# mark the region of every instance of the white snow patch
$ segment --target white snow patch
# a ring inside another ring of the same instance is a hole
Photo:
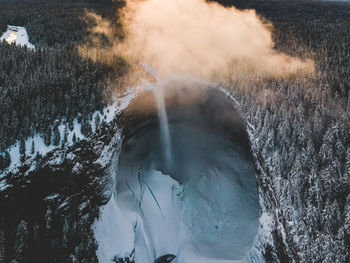
[[[20,157],[19,146],[19,142],[17,142],[17,143],[10,147],[9,152],[11,160],[11,162],[10,167],[11,167],[20,162]]]
[[[0,192],[3,191],[4,191],[13,185],[7,184],[7,182],[4,178],[4,180],[1,180],[0,183]]]
[[[0,42],[5,41],[10,44],[14,43],[18,46],[27,46],[28,50],[29,49],[35,50],[35,46],[29,42],[29,38],[26,30],[24,27],[16,26],[12,26],[8,25],[7,27],[7,31],[0,37]]]
[[[40,155],[45,155],[56,147],[52,144],[48,146],[45,143],[43,138],[41,134],[37,133],[39,134],[36,134],[32,137],[27,138],[25,141],[25,150],[26,156],[29,156],[30,158],[34,158],[37,153],[42,154]],[[20,164],[20,143],[18,140],[16,143],[7,149],[9,152],[11,160],[11,164],[10,164],[9,168],[12,168],[17,165]],[[34,154],[32,154],[32,144],[34,140]]]
[[[56,194],[52,194],[44,198],[44,200],[48,201],[53,200],[59,197],[59,194],[55,193]]]
[[[134,247],[134,227],[136,226],[137,216],[130,213],[126,214],[119,208],[113,196],[108,203],[102,208],[102,212],[97,225],[95,222],[94,228],[94,232],[96,240],[103,240],[103,242],[99,242],[97,253],[100,262],[111,262],[115,255],[122,258],[130,255]],[[115,247],[118,247],[118,251],[115,250]]]
[[[130,93],[130,91],[121,97],[116,98],[114,102],[110,105],[106,107],[103,111],[103,116],[102,114],[101,120],[103,119],[108,123],[112,121],[115,117],[117,115],[128,106],[131,101],[137,96],[137,90],[132,90]]]

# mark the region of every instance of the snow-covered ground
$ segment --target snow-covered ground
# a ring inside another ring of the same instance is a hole
[[[100,219],[94,226],[95,236],[99,244],[97,255],[100,263],[110,263],[114,257],[121,258],[129,256],[135,248],[135,259],[137,263],[153,263],[156,258],[166,254],[173,254],[177,256],[173,263],[188,263],[199,262],[203,263],[226,262],[247,262],[245,256],[253,246],[254,236],[257,229],[253,219],[251,229],[247,228],[247,224],[234,220],[240,217],[234,216],[231,220],[226,213],[217,211],[223,203],[211,204],[202,196],[210,193],[216,186],[214,182],[205,182],[208,178],[201,178],[196,182],[192,182],[199,185],[187,189],[169,176],[153,169],[143,180],[142,183],[128,181],[130,191],[126,191],[119,194],[115,194],[103,209]],[[226,209],[238,203],[227,202]],[[219,194],[218,198],[227,195],[227,191]],[[228,184],[227,189],[232,185]],[[247,221],[251,220],[245,217]]]
[[[27,48],[31,49],[35,49],[35,46],[29,42],[29,38],[26,30],[24,27],[16,26],[12,26],[8,25],[7,27],[7,31],[0,37],[0,42],[5,41],[10,44],[15,43],[16,45],[23,46],[27,46]]]

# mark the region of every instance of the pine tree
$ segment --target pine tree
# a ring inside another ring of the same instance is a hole
[[[350,148],[349,148],[346,153],[345,168],[345,172],[349,178],[350,176]]]
[[[51,228],[52,222],[52,210],[49,208],[47,208],[45,216],[46,229],[49,230]]]
[[[20,140],[20,156],[21,162],[24,162],[26,155],[26,149],[25,142],[23,138],[23,136]]]
[[[66,217],[65,216],[62,232],[62,246],[66,248],[68,247],[68,244],[70,240],[69,241],[70,235],[73,234],[69,231],[71,230],[68,218]]]
[[[55,125],[53,129],[53,144],[54,146],[58,146],[60,142],[61,138],[58,128],[58,125]]]
[[[52,137],[51,129],[52,128],[48,127],[47,128],[43,134],[44,136],[44,142],[46,146],[50,146],[51,145],[51,141]]]
[[[65,125],[64,130],[64,136],[62,142],[61,148],[64,149],[65,145],[67,144],[68,138],[68,134],[67,125]]]
[[[96,131],[99,127],[100,123],[100,116],[98,113],[95,118],[94,125],[95,125],[95,129]]]
[[[85,120],[82,122],[81,129],[82,134],[86,136],[90,134],[92,131],[90,122],[86,120]]]
[[[7,168],[11,163],[11,157],[8,151],[6,151],[4,157],[4,163],[3,161],[4,168]]]
[[[14,249],[15,253],[15,257],[18,262],[24,262],[26,259],[26,255],[28,247],[28,234],[29,236],[28,229],[28,225],[26,221],[22,220],[21,220],[17,228],[16,235],[16,239]]]
[[[344,225],[345,231],[349,238],[350,238],[350,193],[347,197],[346,204],[343,212],[344,216]],[[350,239],[349,240],[350,242]]]
[[[319,176],[317,171],[313,168],[310,173],[310,174],[308,178],[308,184],[309,186],[307,194],[307,200],[306,200],[309,206],[311,204],[316,207],[320,212],[321,210],[322,205],[323,201],[323,198],[322,193],[324,193],[320,180]]]
[[[338,229],[341,225],[341,220],[339,208],[338,203],[335,201],[332,203],[327,200],[326,205],[323,211],[323,213],[321,219],[322,225],[329,234],[335,234]]]
[[[4,231],[1,228],[0,230],[0,262],[5,262],[5,246],[6,242],[5,235]]]
[[[73,121],[71,118],[68,123],[68,127],[70,131],[73,131],[74,130],[74,126]]]
[[[31,149],[31,154],[34,155],[35,151],[35,143],[33,138]]]
[[[332,161],[334,153],[333,149],[334,141],[335,143],[334,133],[333,133],[334,131],[331,126],[331,128],[329,128],[323,138],[323,142],[320,150],[320,154],[321,160],[325,163]]]

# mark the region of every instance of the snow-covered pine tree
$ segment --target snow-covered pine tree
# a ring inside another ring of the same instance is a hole
[[[24,162],[26,155],[26,149],[25,142],[23,138],[23,136],[20,140],[20,156],[21,162]]]
[[[61,138],[58,128],[58,126],[56,123],[53,128],[53,144],[54,146],[58,146],[60,142]]]
[[[5,242],[6,244],[5,234],[3,230],[4,229],[0,229],[0,262],[5,262]]]
[[[100,120],[100,116],[101,115],[97,114],[94,121],[95,129],[98,129],[100,124],[101,118]]]
[[[68,140],[68,132],[67,125],[65,125],[64,128],[64,135],[61,146],[62,150],[64,148]]]
[[[28,227],[28,226],[27,222],[23,220],[22,219],[18,225],[16,233],[16,240],[14,246],[14,251],[15,259],[19,262],[24,262],[26,259],[26,255],[29,243],[28,245],[29,236]]]

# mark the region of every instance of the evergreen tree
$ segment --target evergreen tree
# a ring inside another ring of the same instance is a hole
[[[17,228],[16,235],[15,248],[14,246],[15,256],[16,260],[21,263],[27,261],[26,257],[26,253],[28,253],[27,249],[28,249],[29,234],[28,229],[28,225],[26,221],[22,220],[21,220]]]
[[[47,208],[45,216],[46,230],[50,230],[50,229],[52,225],[52,210],[49,208]]]
[[[0,262],[5,262],[5,246],[6,242],[5,235],[4,231],[1,228],[0,230]]]
[[[53,129],[53,144],[54,146],[58,146],[60,142],[61,138],[58,128],[58,125],[56,124]]]
[[[101,119],[100,121],[100,116],[98,113],[95,118],[94,125],[95,125],[95,129],[98,129],[100,124]]]
[[[0,156],[0,170],[2,170],[6,168],[5,165],[5,158],[1,153]]]
[[[345,166],[345,172],[349,179],[350,177],[350,148],[349,148],[346,153]]]
[[[24,161],[26,157],[26,149],[25,142],[23,138],[23,136],[20,140],[20,156],[21,162],[25,162]]]
[[[346,204],[343,212],[344,216],[344,226],[345,234],[346,232],[348,239],[349,237],[348,242],[350,242],[350,193],[347,197]]]
[[[11,163],[11,157],[8,151],[6,151],[4,157],[4,161],[3,165],[4,163],[4,168],[8,167]]]
[[[31,154],[34,155],[35,151],[35,143],[33,138],[31,149]]]
[[[325,163],[332,161],[333,155],[333,147],[335,140],[332,126],[331,128],[329,128],[323,138],[323,143],[320,150],[320,154],[321,160]]]
[[[68,134],[67,125],[65,125],[64,130],[64,136],[62,142],[61,148],[63,149],[67,143],[68,139]]]
[[[51,127],[47,127],[43,134],[44,140],[44,142],[46,146],[50,146],[51,144],[52,135],[51,131]]]
[[[89,121],[86,120],[82,122],[81,130],[82,134],[86,136],[90,134],[92,132],[91,125]]]
[[[68,127],[70,131],[73,131],[74,129],[74,124],[72,119],[70,119],[68,123]]]

